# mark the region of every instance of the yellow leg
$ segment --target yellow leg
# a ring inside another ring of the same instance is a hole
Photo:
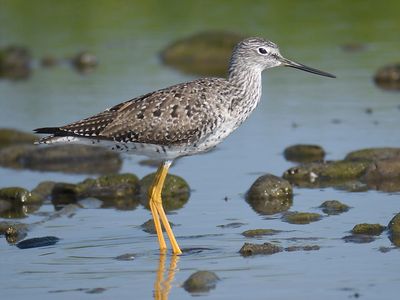
[[[166,247],[163,235],[161,228],[160,220],[166,231],[171,244],[172,248],[174,254],[180,254],[182,253],[176,240],[165,213],[162,205],[162,201],[161,194],[165,179],[167,175],[171,162],[167,161],[162,163],[158,169],[154,179],[154,181],[149,191],[149,203],[152,213],[161,250],[166,249]]]

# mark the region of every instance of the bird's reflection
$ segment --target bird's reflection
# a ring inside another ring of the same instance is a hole
[[[159,264],[154,285],[154,299],[159,300],[167,300],[171,288],[171,284],[173,281],[177,270],[177,266],[179,261],[179,255],[172,255],[170,261],[169,268],[165,271],[165,266],[167,258],[166,252],[161,252],[159,258]]]

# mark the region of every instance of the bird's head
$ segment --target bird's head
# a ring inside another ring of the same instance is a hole
[[[333,78],[337,77],[329,73],[321,71],[287,59],[282,56],[277,45],[274,43],[265,39],[256,37],[252,37],[241,41],[236,46],[233,52],[231,60],[231,68],[234,68],[238,66],[249,67],[261,71],[265,69],[281,66],[291,67],[319,75]]]

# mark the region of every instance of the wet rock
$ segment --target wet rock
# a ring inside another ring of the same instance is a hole
[[[342,160],[338,161],[333,161],[317,163],[316,162],[303,164],[299,166],[293,167],[283,173],[283,177],[292,183],[302,187],[321,187],[336,186],[342,184],[347,181],[359,179],[364,174],[370,163],[366,161],[355,161]]]
[[[190,194],[190,189],[188,183],[181,177],[172,174],[168,174],[165,180],[164,185],[162,192],[163,207],[165,211],[171,211],[176,210],[182,208],[189,198]],[[148,191],[154,180],[155,172],[144,177],[140,181],[140,200],[143,205],[149,210],[148,201]]]
[[[17,169],[28,169],[42,171],[51,171],[82,174],[102,174],[117,173],[120,169],[122,165],[122,160],[119,154],[105,149],[101,147],[83,145],[69,144],[67,145],[57,145],[40,147],[32,145],[10,146],[0,150],[0,166]]]
[[[369,148],[353,151],[347,154],[345,158],[345,160],[352,161],[374,161],[383,160],[400,157],[400,148],[388,147],[384,147],[380,148]]]
[[[142,224],[141,227],[144,232],[152,234],[156,234],[156,231],[153,219],[149,219],[149,220]],[[169,223],[171,227],[172,228],[176,225],[170,222]],[[165,232],[165,228],[162,226],[161,225],[163,232]]]
[[[379,86],[381,88],[391,90],[399,90],[400,88],[400,63],[397,63],[393,64],[387,65],[377,70],[377,71],[374,76],[374,80],[375,84]]]
[[[219,225],[217,225],[217,227],[222,228],[238,228],[248,224],[245,223],[237,222],[233,222],[231,223]]]
[[[220,280],[218,276],[213,272],[207,271],[198,271],[190,275],[190,276],[183,284],[183,288],[190,293],[202,293],[207,292],[216,287],[216,283]]]
[[[38,137],[33,134],[14,129],[2,128],[0,128],[0,148],[2,148],[13,145],[20,144],[28,144],[32,145],[34,142],[38,140]]]
[[[374,241],[375,239],[375,237],[370,235],[358,234],[352,234],[354,235],[349,235],[342,238],[346,243],[348,242],[361,244],[362,243],[370,243]]]
[[[268,236],[277,234],[281,232],[280,230],[268,229],[251,229],[253,230],[249,230],[242,232],[242,235],[249,238],[259,237],[264,236]]]
[[[22,46],[13,45],[2,49],[0,49],[0,78],[19,79],[25,79],[29,77],[31,73],[31,56],[30,52],[27,48]]]
[[[283,221],[293,224],[309,224],[309,223],[318,221],[322,219],[321,215],[317,213],[299,212],[288,212],[283,215],[282,218]]]
[[[369,235],[378,236],[384,231],[386,227],[379,224],[375,224],[361,223],[363,224],[358,224],[354,226],[352,230],[351,229],[352,234],[356,234]]]
[[[389,180],[400,179],[400,156],[383,160],[376,161],[370,164],[365,173],[362,179],[367,182],[377,182],[385,180]]]
[[[347,211],[351,208],[350,207],[343,203],[337,200],[326,200],[328,201],[324,201],[320,206],[323,212],[329,215],[336,215]]]
[[[96,56],[92,53],[87,51],[83,51],[75,55],[75,56],[71,61],[72,64],[78,72],[83,73],[89,73],[93,71],[98,65],[98,60]]]
[[[90,294],[99,294],[104,292],[108,289],[100,287],[99,287],[95,288],[94,288],[86,290],[85,293]]]
[[[325,153],[324,149],[320,146],[316,145],[298,144],[299,145],[294,145],[286,148],[284,151],[284,156],[286,160],[296,162],[310,162],[323,161],[325,154]]]
[[[47,68],[53,67],[59,64],[60,63],[58,59],[53,56],[49,55],[42,57],[42,59],[40,61],[41,66]]]
[[[269,255],[284,251],[283,250],[283,248],[274,244],[266,242],[267,243],[259,244],[245,243],[239,251],[240,254],[245,257],[249,256],[262,254],[263,255]]]
[[[42,203],[44,198],[37,194],[31,192],[23,188],[17,187],[9,187],[0,189],[0,217],[7,218],[25,218],[28,214],[38,210]]]
[[[161,53],[161,59],[163,63],[186,73],[208,76],[222,76],[226,75],[231,54],[234,47],[239,41],[243,39],[243,36],[235,33],[220,31],[209,31],[205,32],[202,32],[175,42],[165,48]]]
[[[132,253],[127,253],[120,255],[114,258],[117,260],[122,261],[132,261],[134,260],[136,255]]]
[[[388,225],[389,238],[391,241],[395,246],[400,247],[400,213],[397,213],[391,220]]]
[[[267,174],[258,178],[252,185],[246,195],[246,200],[253,209],[257,212],[261,214],[269,215],[288,210],[292,204],[293,198],[293,192],[291,184],[286,180],[271,174]]]
[[[285,251],[289,252],[300,251],[315,251],[320,250],[320,246],[316,245],[307,245],[303,246],[290,246],[285,248]]]
[[[103,201],[102,207],[116,207],[120,209],[131,210],[137,207],[139,203],[138,195],[139,191],[139,180],[135,174],[113,174],[101,176],[95,179],[89,178],[77,184],[63,183],[56,183],[53,188],[51,193],[52,203],[57,207],[77,202],[78,200],[88,198],[95,198]]]
[[[40,183],[32,190],[32,193],[38,195],[44,199],[46,199],[50,198],[53,189],[56,183],[57,182],[49,181],[45,181]]]
[[[16,246],[20,249],[25,249],[42,247],[49,246],[56,244],[60,239],[54,236],[48,236],[44,237],[34,238],[24,240],[16,244]]]
[[[22,223],[6,222],[2,221],[4,222],[0,222],[0,235],[5,235],[7,242],[11,244],[14,244],[18,242],[26,237],[30,226]]]

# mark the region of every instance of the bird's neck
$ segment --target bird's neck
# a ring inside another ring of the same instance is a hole
[[[251,68],[244,65],[237,64],[236,66],[232,61],[229,71],[228,81],[229,81],[237,92],[236,94],[238,97],[232,101],[232,110],[238,110],[242,111],[244,109],[248,115],[252,112],[257,105],[261,97],[262,87],[262,70],[255,68]]]

